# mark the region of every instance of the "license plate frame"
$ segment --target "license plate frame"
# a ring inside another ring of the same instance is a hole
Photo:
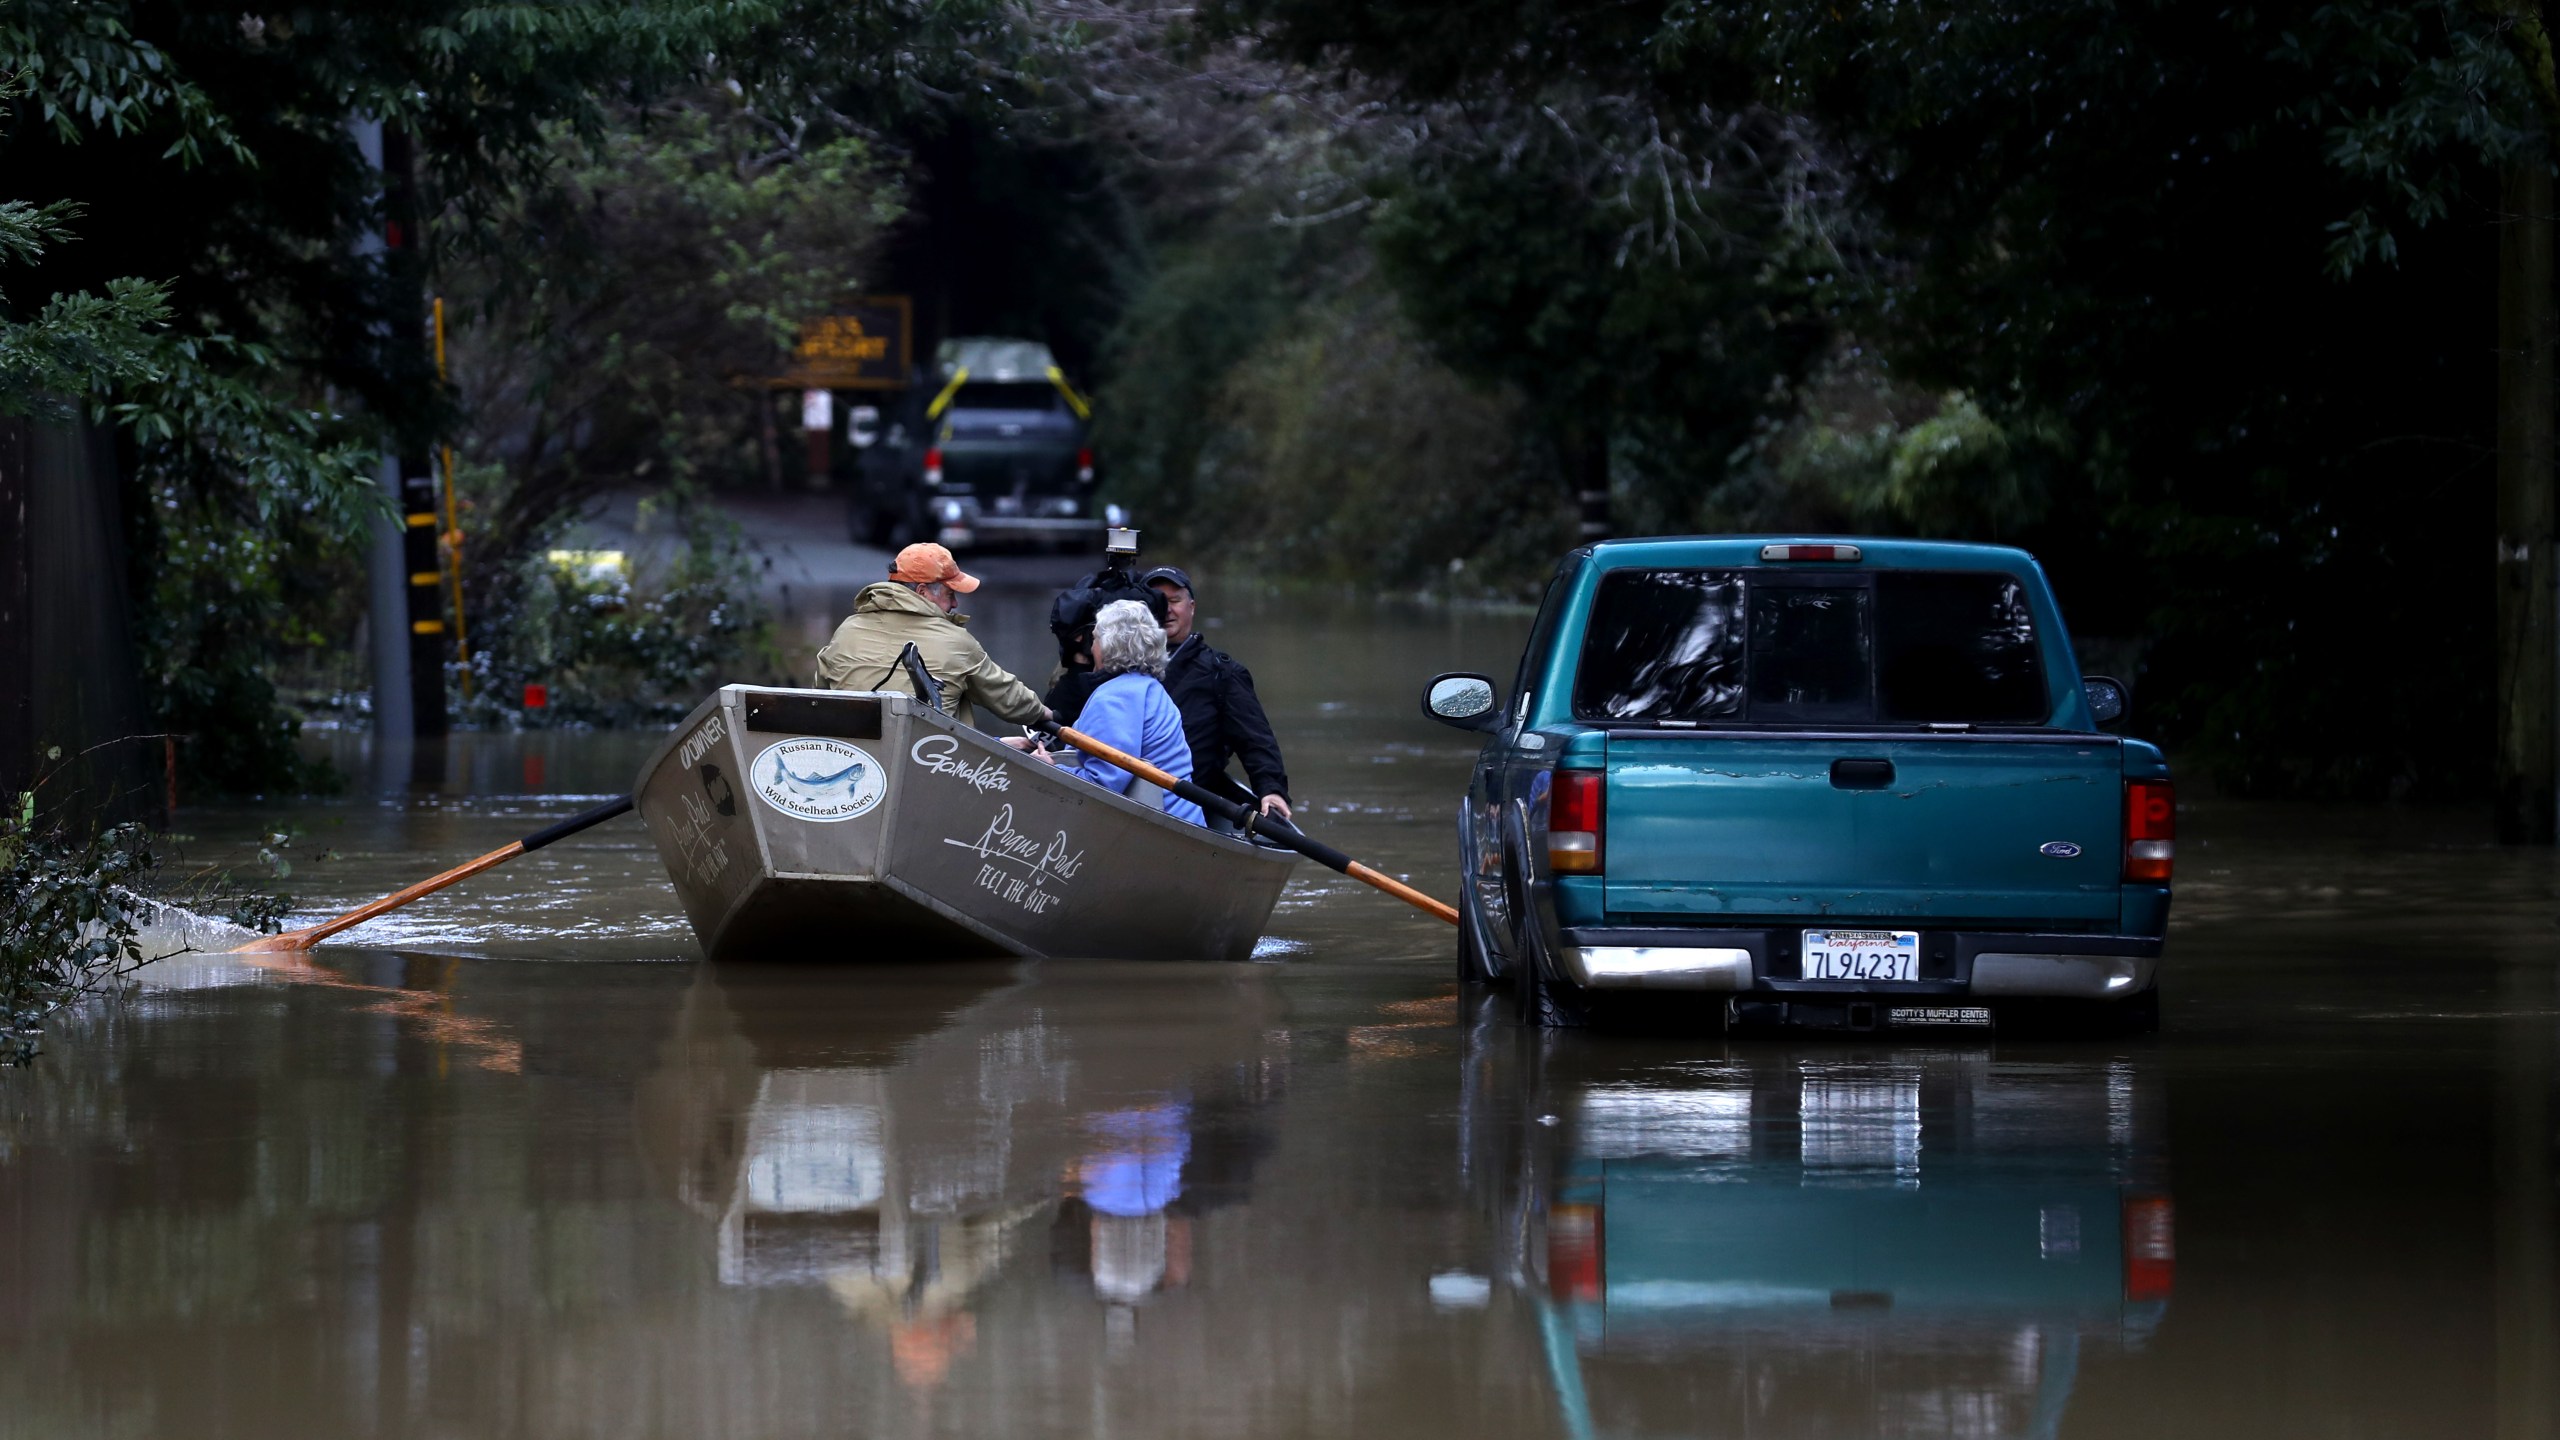
[[[1898,985],[1918,982],[1919,931],[1828,928],[1802,930],[1799,939],[1799,976],[1804,980]]]
[[[1995,1014],[1988,1006],[1976,1005],[1893,1005],[1886,1010],[1886,1024],[1895,1029],[1953,1028],[1989,1030],[1995,1028]]]

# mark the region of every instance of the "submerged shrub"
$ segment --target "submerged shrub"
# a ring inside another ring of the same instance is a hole
[[[143,961],[138,928],[152,906],[135,888],[157,865],[148,832],[138,823],[119,824],[80,840],[59,825],[39,823],[34,793],[22,791],[0,821],[0,1064],[23,1065],[40,1053],[43,1020],[58,1007],[127,973]]]
[[[644,502],[643,525],[671,512],[675,544],[653,556],[591,551],[532,551],[494,588],[492,605],[474,620],[474,694],[469,713],[483,724],[619,726],[665,723],[682,717],[706,693],[722,683],[780,678],[769,610],[756,594],[754,573],[735,526],[692,495],[677,491],[667,504]],[[548,703],[534,710],[519,705],[527,685],[542,686]]]

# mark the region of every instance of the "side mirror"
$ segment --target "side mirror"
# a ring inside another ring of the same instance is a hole
[[[1429,682],[1423,700],[1423,710],[1431,718],[1459,729],[1475,732],[1492,731],[1500,724],[1500,710],[1495,683],[1489,676],[1466,672],[1454,672],[1437,676]]]
[[[876,406],[858,405],[850,408],[848,415],[848,439],[858,448],[868,448],[880,440],[880,411]]]
[[[2084,696],[2096,724],[2102,728],[2110,727],[2121,721],[2128,708],[2128,697],[2125,687],[2117,680],[2102,676],[2087,676],[2083,682]]]

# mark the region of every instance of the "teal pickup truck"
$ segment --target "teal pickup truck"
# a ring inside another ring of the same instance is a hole
[[[1608,991],[1720,992],[1732,1024],[1883,1030],[2063,1019],[2128,1031],[2154,1028],[2174,843],[2174,796],[2159,749],[2106,732],[2126,708],[2120,683],[2082,675],[2050,588],[2034,559],[2016,548],[1906,540],[1710,536],[1609,541],[1571,552],[1550,583],[1509,696],[1488,675],[1442,674],[1425,691],[1426,714],[1487,737],[1458,820],[1463,872],[1458,967],[1467,983],[1513,982],[1526,1016],[1543,1025],[1581,1024]]]

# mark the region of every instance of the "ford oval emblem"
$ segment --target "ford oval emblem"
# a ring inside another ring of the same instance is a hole
[[[2048,857],[2067,859],[2079,857],[2082,853],[2082,846],[2068,841],[2053,841],[2045,843],[2039,847],[2039,853]]]

